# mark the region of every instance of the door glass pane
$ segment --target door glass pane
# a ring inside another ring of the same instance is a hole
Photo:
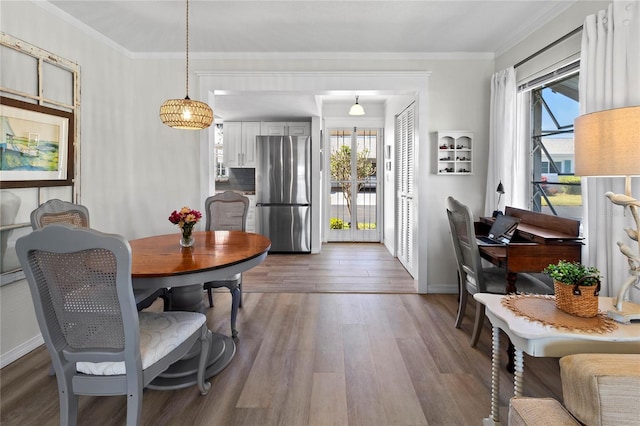
[[[357,130],[357,142],[356,163],[357,175],[356,179],[357,193],[355,201],[356,207],[355,211],[356,215],[354,219],[357,230],[372,230],[377,228],[377,181],[376,177],[377,169],[377,146],[378,134],[376,130]]]
[[[331,181],[329,227],[332,230],[349,230],[351,227],[351,211],[352,207],[351,180],[352,169],[351,150],[351,144],[352,133],[348,130],[334,130],[330,132],[330,173]]]

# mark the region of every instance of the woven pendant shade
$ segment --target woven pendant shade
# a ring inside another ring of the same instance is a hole
[[[205,103],[184,98],[186,99],[171,99],[167,100],[161,105],[159,114],[163,123],[173,128],[179,129],[198,130],[209,127],[213,121],[213,110]]]
[[[171,99],[167,100],[161,105],[159,115],[162,122],[170,127],[177,129],[198,130],[204,129],[210,126],[213,121],[213,111],[206,103],[198,101],[191,100],[188,95],[189,91],[189,0],[186,0],[186,45],[185,49],[186,57],[185,87],[186,95],[184,99]]]

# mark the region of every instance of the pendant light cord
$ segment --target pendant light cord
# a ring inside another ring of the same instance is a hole
[[[186,95],[185,99],[190,99],[188,94],[189,92],[189,0],[186,0]]]

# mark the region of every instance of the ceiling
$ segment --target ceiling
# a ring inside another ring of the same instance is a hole
[[[295,0],[281,1],[261,0],[253,1],[189,0],[189,52],[193,55],[232,55],[314,57],[347,57],[351,54],[364,55],[401,55],[408,58],[429,55],[447,55],[451,57],[473,54],[491,57],[504,52],[576,1],[572,0],[465,1],[453,0],[416,0],[408,1],[350,0],[332,1]],[[89,32],[124,50],[133,57],[172,57],[185,52],[185,0],[49,0],[47,7]],[[229,94],[220,99],[216,95],[216,115],[226,114],[226,119],[263,104],[284,114],[316,107],[318,94],[297,94],[287,97],[271,94],[252,93],[250,97],[242,94]],[[361,93],[361,104],[375,100]],[[348,93],[340,99],[353,99],[354,94]],[[375,98],[379,103],[384,96]]]

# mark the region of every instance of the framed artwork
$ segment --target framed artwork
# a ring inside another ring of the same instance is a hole
[[[72,113],[0,96],[0,188],[16,188],[72,185],[74,174],[74,143],[73,139],[74,117]]]

